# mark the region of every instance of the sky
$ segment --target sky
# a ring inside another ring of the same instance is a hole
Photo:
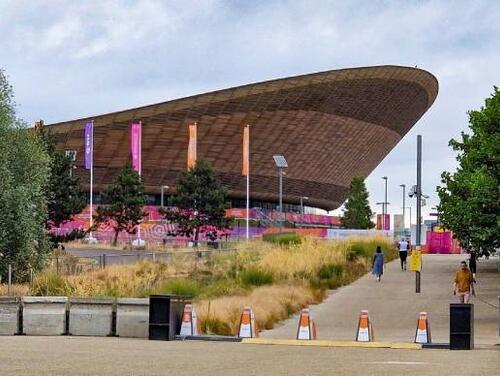
[[[438,202],[436,191],[442,171],[456,169],[455,152],[448,147],[448,141],[468,129],[467,111],[480,108],[495,86],[500,84],[500,1],[378,1],[374,0],[356,1],[259,1],[195,1],[160,1],[150,0],[118,1],[0,0],[0,67],[5,70],[14,89],[19,116],[29,123],[42,118],[48,123],[125,109],[248,83],[326,70],[389,64],[422,68],[434,74],[439,82],[439,94],[433,106],[366,179],[372,210],[380,212],[381,208],[376,203],[384,200],[384,176],[388,176],[388,213],[401,213],[402,199],[400,184],[412,185],[416,183],[416,138],[419,133],[423,138],[423,191],[430,196],[423,211],[425,217]],[[407,198],[406,205],[412,205],[414,216],[415,201]]]

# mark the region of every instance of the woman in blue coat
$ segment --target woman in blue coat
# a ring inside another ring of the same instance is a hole
[[[372,274],[376,275],[378,281],[380,282],[381,277],[383,273],[384,260],[382,251],[380,246],[377,246],[376,252],[374,255],[372,265]]]

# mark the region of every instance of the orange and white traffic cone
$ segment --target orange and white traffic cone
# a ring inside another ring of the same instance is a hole
[[[370,320],[369,315],[367,310],[362,310],[360,314],[357,333],[356,337],[356,341],[365,342],[369,342],[374,341],[374,335],[372,325]]]
[[[243,338],[254,338],[258,337],[258,332],[253,311],[250,307],[245,307],[242,312],[240,322],[238,337]]]
[[[180,334],[182,336],[195,336],[199,334],[198,328],[198,324],[197,315],[193,305],[191,304],[185,304],[182,319]]]
[[[427,314],[427,312],[420,312],[415,337],[415,343],[431,343],[431,336],[429,320]]]
[[[316,340],[316,327],[314,321],[313,321],[308,308],[305,308],[301,311],[297,333],[297,340]]]

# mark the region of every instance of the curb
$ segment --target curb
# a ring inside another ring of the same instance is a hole
[[[346,341],[316,340],[309,341],[305,340],[276,339],[254,338],[245,338],[240,341],[244,344],[263,345],[274,345],[297,346],[324,347],[340,347],[363,348],[380,348],[403,349],[409,349],[418,350],[422,349],[422,345],[415,343],[382,342],[368,342]]]

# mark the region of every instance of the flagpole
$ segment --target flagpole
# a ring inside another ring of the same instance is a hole
[[[89,237],[92,242],[93,236],[92,237],[93,217],[93,157],[94,135],[94,123],[92,119],[91,123],[92,123],[91,146],[90,167],[90,210],[89,214],[90,220],[90,235]]]
[[[142,175],[142,121],[138,122],[140,123],[139,140],[138,139],[139,147],[139,167],[138,171],[140,178]],[[140,245],[141,235],[141,225],[139,222],[138,227],[138,245]]]
[[[248,132],[248,136],[247,155],[246,154],[247,162],[246,187],[246,236],[247,242],[249,239],[249,211],[250,201],[249,197],[250,189],[249,191],[250,181],[250,127],[247,123]]]

